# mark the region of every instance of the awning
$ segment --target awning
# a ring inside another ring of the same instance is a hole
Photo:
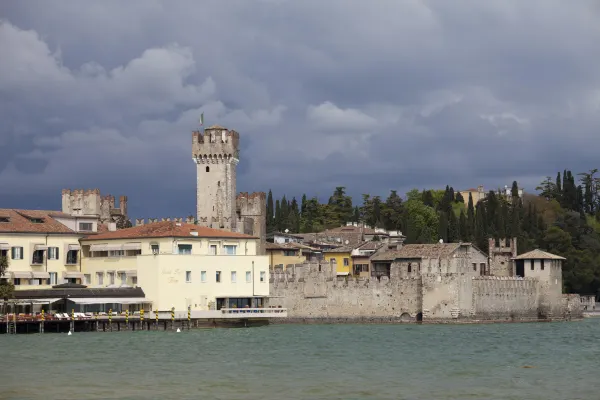
[[[152,301],[146,298],[70,298],[69,300],[77,304],[133,304],[152,303]]]
[[[84,277],[84,273],[78,272],[64,272],[63,275],[64,278],[79,279],[83,279]]]
[[[12,299],[7,302],[10,303],[15,303],[20,304],[18,303],[31,304],[48,304],[63,300],[61,299],[63,298],[40,298],[36,299]],[[0,299],[0,304],[4,301]]]
[[[10,245],[7,243],[0,243],[0,250],[10,250]]]
[[[337,272],[337,276],[345,276],[349,275],[349,272]]]
[[[106,245],[106,250],[110,251],[114,251],[123,250],[123,245],[119,244],[114,244],[110,245]]]
[[[141,243],[137,242],[139,243],[126,243],[123,245],[123,249],[126,250],[141,250]]]
[[[80,245],[78,244],[69,244],[68,246],[68,250],[80,250]]]
[[[47,250],[48,248],[48,246],[43,244],[35,244],[34,249],[34,250],[38,251],[36,250]]]
[[[94,252],[107,251],[107,245],[105,244],[92,244],[90,247],[90,251]]]
[[[127,270],[129,271],[125,271],[127,277],[137,277],[137,270]]]
[[[28,271],[11,271],[13,278],[21,278],[30,279],[32,276],[32,272]]]
[[[33,271],[32,274],[33,279],[49,279],[50,276],[48,272],[40,271],[42,272],[37,272]]]

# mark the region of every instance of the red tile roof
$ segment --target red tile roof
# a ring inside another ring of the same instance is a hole
[[[131,239],[136,238],[178,237],[187,237],[185,238],[196,237],[190,232],[198,232],[197,237],[204,238],[237,238],[256,239],[256,237],[239,233],[222,230],[203,227],[193,224],[178,223],[173,221],[163,221],[119,230],[91,235],[83,240]]]
[[[53,215],[59,217],[67,215],[57,211],[35,210],[7,209],[0,209],[0,219],[8,218],[8,222],[0,222],[0,233],[18,233],[59,234],[77,234],[77,233],[61,223],[52,218]],[[33,219],[41,220],[41,222],[32,222]]]

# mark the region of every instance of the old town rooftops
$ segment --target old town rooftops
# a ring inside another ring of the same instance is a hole
[[[303,244],[291,242],[287,243],[275,243],[267,242],[265,245],[266,250],[304,250],[310,252],[320,251],[319,250]]]
[[[445,258],[449,257],[458,249],[462,246],[473,246],[469,243],[439,243],[435,244],[410,244],[404,245],[399,249],[389,250],[381,252],[372,256],[371,261],[392,261],[396,259],[408,259],[423,258],[427,259],[434,258]]]
[[[71,216],[58,211],[36,210],[6,209],[0,209],[0,233],[28,233],[51,234],[78,234],[75,232],[52,217],[71,218]]]
[[[249,239],[258,239],[249,235],[239,233],[199,226],[194,224],[179,223],[174,221],[163,221],[119,230],[102,233],[87,237],[83,240],[131,239],[136,238],[181,237],[189,238],[191,237],[208,238],[226,238]]]

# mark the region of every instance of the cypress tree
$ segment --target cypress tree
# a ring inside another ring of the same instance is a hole
[[[469,241],[469,237],[467,225],[467,218],[464,212],[464,210],[461,210],[459,218],[459,228],[458,226],[459,236],[461,240],[461,241],[465,242]]]
[[[301,202],[301,208],[300,210],[302,216],[306,211],[307,201],[307,199],[306,194],[303,194]]]
[[[274,209],[272,192],[273,191],[269,190],[267,198],[266,218],[267,232],[272,232],[274,227]]]
[[[476,224],[475,215],[475,209],[474,209],[472,193],[469,193],[468,205],[467,212],[467,240],[472,241],[474,240],[475,228]]]
[[[448,216],[444,211],[440,212],[439,221],[438,233],[439,239],[442,239],[444,243],[448,243]]]
[[[451,211],[448,215],[448,241],[452,243],[458,242],[460,239],[458,222],[454,212]]]
[[[422,192],[422,198],[423,204],[429,207],[434,207],[434,202],[432,193],[430,190],[426,190]]]
[[[274,225],[274,230],[279,231],[281,231],[281,218],[282,220],[280,203],[279,199],[277,199],[275,205],[275,213],[274,222],[273,227]]]

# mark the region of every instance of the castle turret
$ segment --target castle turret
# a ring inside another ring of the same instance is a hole
[[[238,132],[214,125],[201,132],[194,132],[192,136],[192,151],[193,159],[197,166],[197,220],[199,225],[219,229],[236,230],[236,169],[239,162],[239,136]]]

